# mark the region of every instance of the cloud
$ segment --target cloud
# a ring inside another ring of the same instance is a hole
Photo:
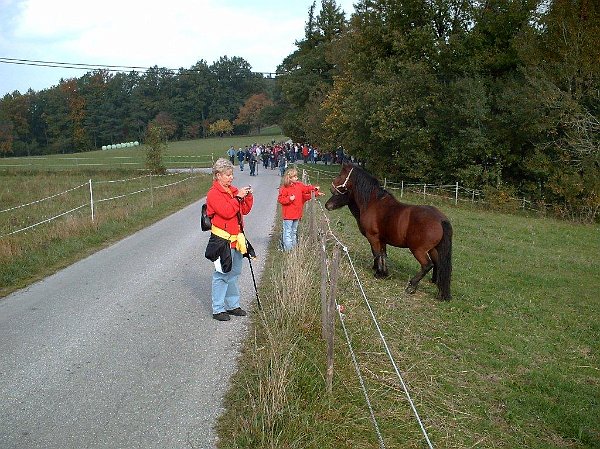
[[[188,68],[203,59],[210,65],[222,56],[239,56],[246,60],[255,71],[272,72],[296,48],[294,42],[304,36],[304,26],[312,0],[296,0],[288,2],[277,0],[168,0],[157,5],[145,0],[108,0],[89,2],[70,0],[0,0],[0,57],[73,63],[150,67]],[[56,85],[61,78],[78,77],[84,75],[82,70],[30,66],[13,64],[0,64],[0,95],[17,90],[25,92],[30,88],[38,90]],[[351,0],[337,1],[347,13],[352,11]]]
[[[188,67],[202,59],[210,63],[225,55],[243,57],[257,70],[275,70],[277,64],[293,50],[293,44],[303,30],[304,18],[283,15],[275,10],[270,11],[211,0],[171,0],[158,6],[139,1],[108,0],[88,3],[85,9],[81,9],[81,2],[72,0],[28,0],[23,5],[18,25],[14,33],[18,41],[34,46],[41,43],[53,45],[53,57],[72,62],[137,66],[157,65],[171,68]]]

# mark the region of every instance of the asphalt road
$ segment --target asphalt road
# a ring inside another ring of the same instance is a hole
[[[203,257],[209,233],[200,231],[199,218],[202,200],[135,234],[27,288],[0,300],[0,449],[62,448],[215,448],[216,436],[213,427],[222,409],[222,400],[251,317],[234,317],[227,323],[211,319],[210,289],[213,264]],[[276,212],[276,195],[280,180],[278,171],[260,169],[257,178],[235,168],[234,186],[253,185],[256,205],[245,221],[246,232],[260,258],[252,263],[258,281],[262,273]],[[255,308],[255,295],[248,263],[245,259],[241,278],[242,306],[249,309]]]

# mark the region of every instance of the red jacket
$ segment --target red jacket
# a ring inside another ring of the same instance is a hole
[[[288,186],[281,186],[279,190],[278,201],[282,206],[282,214],[284,220],[292,220],[301,219],[303,212],[303,206],[305,202],[311,199],[311,192],[316,192],[317,190],[313,185],[306,185],[301,182],[294,182]],[[294,201],[290,200],[290,196],[295,195]]]
[[[211,217],[212,224],[217,227],[233,235],[237,235],[240,231],[238,219],[238,212],[241,212],[241,216],[248,214],[253,206],[253,196],[250,194],[245,197],[241,201],[235,196],[238,190],[235,186],[231,185],[228,192],[215,180],[206,197],[207,209],[207,215]]]

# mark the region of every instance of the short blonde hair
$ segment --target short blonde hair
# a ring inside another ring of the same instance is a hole
[[[286,170],[283,177],[283,185],[287,187],[287,186],[291,185],[292,181],[291,178],[294,176],[298,176],[298,171],[295,167],[291,167]]]
[[[224,173],[230,170],[233,171],[234,167],[232,163],[227,159],[223,158],[219,158],[214,164],[212,170],[213,175],[213,179],[216,180],[217,179],[217,175],[220,174]]]

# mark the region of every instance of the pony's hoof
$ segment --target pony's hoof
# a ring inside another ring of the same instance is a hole
[[[409,283],[405,288],[405,292],[408,294],[414,294],[416,291],[416,287],[412,285]]]

